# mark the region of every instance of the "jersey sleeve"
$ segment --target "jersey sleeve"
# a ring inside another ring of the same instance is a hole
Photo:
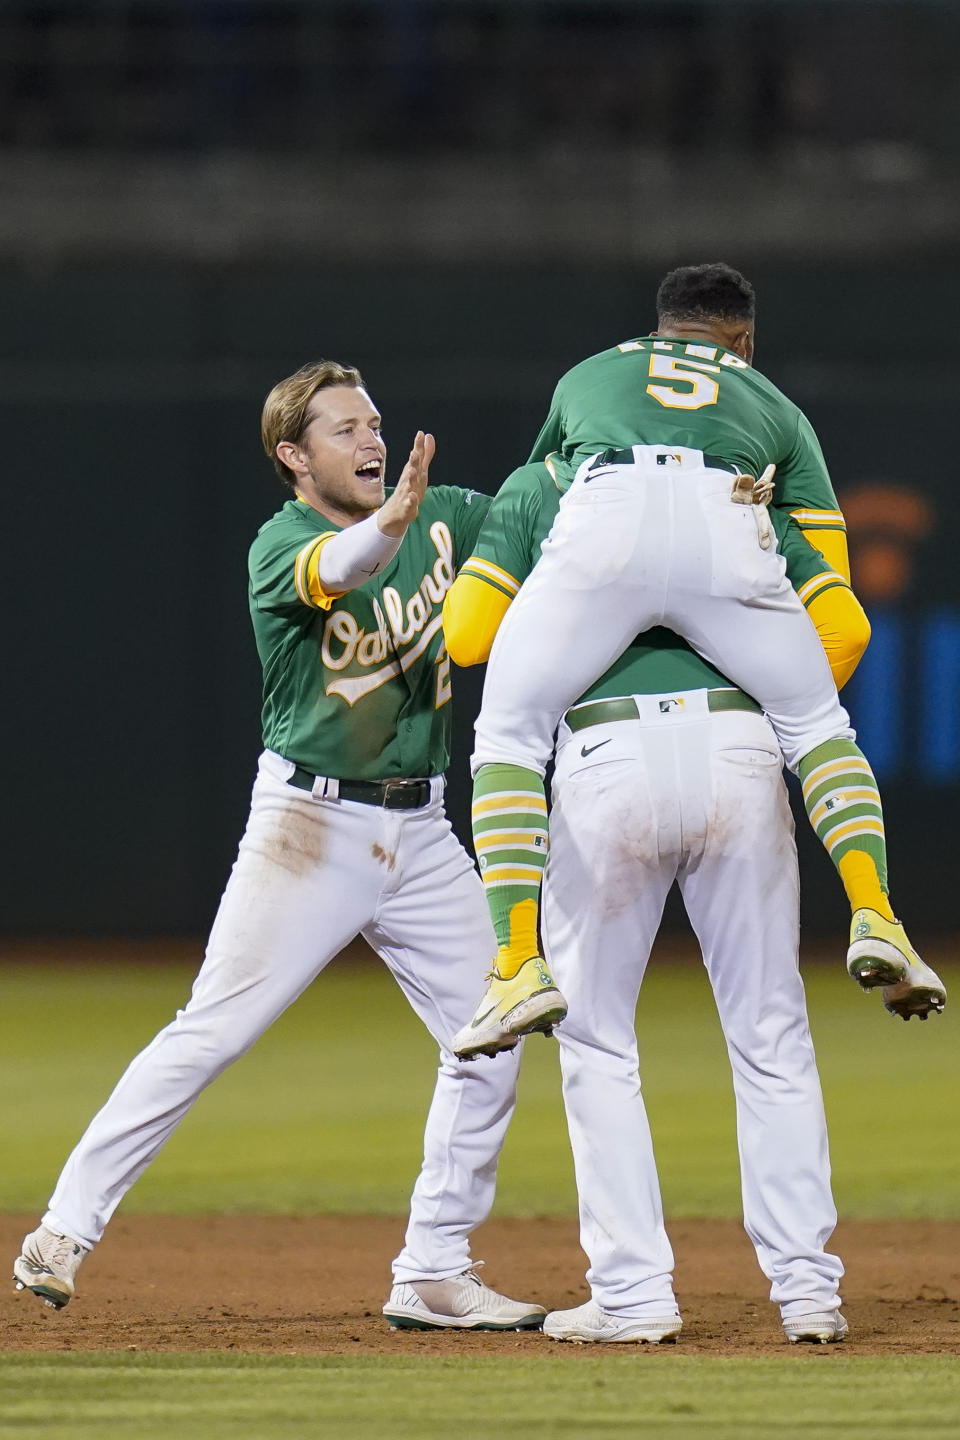
[[[453,542],[455,570],[459,571],[465,560],[472,552],[491,505],[491,497],[474,490],[453,486],[430,487],[435,497],[442,501],[443,514],[450,527]]]
[[[302,532],[298,536],[286,530],[274,534],[268,529],[259,534],[250,550],[249,563],[251,598],[259,609],[279,613],[294,611],[301,607],[326,610],[346,592],[326,590],[318,575],[319,557],[324,547],[338,532],[333,530],[304,538]]]
[[[541,504],[540,467],[524,466],[510,475],[494,498],[485,522],[477,538],[473,551],[463,568],[464,572],[472,574],[513,597],[532,568],[539,553],[539,543],[536,537]]]
[[[798,521],[790,515],[771,510],[771,516],[778,541],[778,547],[786,562],[787,576],[803,603],[824,590],[848,584],[845,577],[833,568],[804,532]]]
[[[452,661],[459,666],[468,667],[484,662],[489,658],[494,640],[511,601],[511,597],[501,590],[469,573],[461,573],[445,596],[442,612],[444,636],[447,653]]]
[[[778,535],[779,547],[787,563],[787,574],[818,633],[838,689],[842,687],[853,673],[869,642],[870,626],[867,617],[846,578],[828,563],[823,554],[812,545],[796,520],[788,516],[774,515],[774,527]]]
[[[446,597],[443,610],[444,632],[448,652],[456,664],[467,666],[486,660],[504,614],[536,560],[535,550],[539,550],[536,527],[540,509],[540,467],[524,467],[507,478],[494,500],[472,551]]]
[[[796,433],[793,446],[787,456],[778,463],[773,504],[793,518],[814,547],[822,551],[833,568],[849,580],[849,562],[847,552],[845,522],[837,501],[818,439],[808,419],[798,410]]]
[[[562,395],[562,381],[556,388],[549,413],[536,440],[528,463],[542,462],[551,452],[562,450],[565,431],[564,430]]]

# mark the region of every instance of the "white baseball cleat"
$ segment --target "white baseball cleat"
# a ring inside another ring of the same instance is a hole
[[[551,976],[542,957],[535,955],[523,963],[515,976],[504,980],[494,970],[488,977],[490,983],[471,1021],[454,1035],[450,1047],[460,1060],[472,1060],[481,1055],[493,1056],[502,1050],[514,1048],[522,1036],[539,1031],[549,1035],[555,1025],[567,1015],[567,1005]]]
[[[848,1333],[849,1328],[845,1319],[838,1310],[828,1310],[782,1320],[782,1324],[787,1340],[792,1344],[803,1342],[826,1344],[842,1341]]]
[[[580,1343],[674,1343],[682,1328],[680,1314],[655,1316],[643,1319],[621,1317],[605,1311],[591,1300],[578,1307],[549,1313],[543,1323],[543,1333],[553,1340]]]
[[[42,1225],[24,1238],[21,1255],[13,1263],[13,1275],[16,1290],[27,1289],[44,1300],[45,1304],[56,1309],[63,1308],[75,1294],[74,1278],[81,1263],[89,1251],[70,1236],[59,1234]]]
[[[914,1014],[924,1021],[931,1012],[942,1013],[946,999],[946,989],[939,977],[921,958],[910,943],[900,921],[888,921],[873,909],[860,908],[853,915],[847,961],[848,972],[866,990],[882,987],[882,997],[887,1011],[908,1021]]]
[[[485,1285],[476,1273],[482,1262],[477,1262],[475,1266],[447,1280],[423,1280],[395,1283],[383,1312],[392,1328],[422,1330],[449,1329],[492,1330],[540,1330],[546,1312],[544,1307],[530,1303],[514,1301]]]

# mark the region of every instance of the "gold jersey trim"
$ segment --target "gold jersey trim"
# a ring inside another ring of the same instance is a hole
[[[790,512],[792,518],[796,520],[802,529],[846,529],[844,518],[842,512],[838,510],[829,510],[797,509]]]
[[[799,600],[805,605],[825,589],[837,585],[847,586],[843,577],[833,570],[829,570],[820,573],[810,579],[797,590]]]
[[[472,555],[465,563],[461,570],[461,574],[471,574],[476,578],[489,580],[501,587],[512,597],[518,593],[520,588],[520,582],[502,568],[488,560]]]
[[[297,553],[294,565],[294,582],[297,593],[302,602],[312,608],[328,609],[332,603],[346,592],[327,592],[319,577],[318,568],[320,554],[327,543],[334,538],[337,532],[331,531],[314,538]]]

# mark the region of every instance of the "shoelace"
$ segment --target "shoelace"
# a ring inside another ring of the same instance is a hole
[[[76,1243],[70,1236],[61,1235],[56,1237],[57,1243],[45,1254],[37,1247],[43,1262],[47,1267],[52,1269],[61,1268],[69,1271],[80,1253]]]

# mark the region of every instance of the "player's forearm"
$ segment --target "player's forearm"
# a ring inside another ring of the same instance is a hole
[[[465,667],[484,662],[488,659],[497,631],[510,602],[510,597],[471,575],[460,575],[445,598],[443,609],[444,636],[447,652],[455,664]]]
[[[325,590],[341,594],[359,586],[383,569],[396,554],[404,536],[389,536],[382,533],[377,525],[377,515],[372,516],[341,531],[325,543],[317,561],[317,575]]]
[[[845,530],[841,528],[816,528],[800,524],[805,537],[812,546],[820,551],[827,563],[850,584],[850,569],[847,542]]]
[[[846,585],[835,585],[817,594],[807,605],[807,611],[816,628],[828,660],[838,691],[847,682],[854,672],[868,644],[871,632],[868,619],[858,599]]]

